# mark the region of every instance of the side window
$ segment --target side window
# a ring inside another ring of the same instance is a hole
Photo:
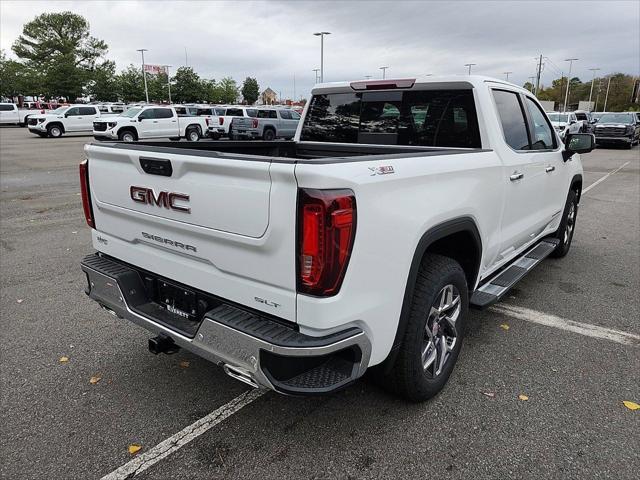
[[[242,109],[234,108],[228,108],[226,111],[226,116],[232,116],[243,117],[243,111]]]
[[[300,120],[301,116],[297,112],[293,111],[291,111],[291,113],[292,119],[296,120]]]
[[[248,117],[256,117],[258,111],[255,109],[246,109],[246,113]]]
[[[113,113],[120,113],[124,112],[124,107],[120,106],[113,106],[111,110],[112,110]]]
[[[80,114],[79,111],[80,111],[79,107],[71,107],[73,108],[69,108],[65,113],[66,116],[76,116]]]
[[[79,107],[79,115],[84,116],[94,115],[96,114],[96,110],[95,107]]]
[[[160,119],[166,119],[171,118],[173,117],[173,113],[170,109],[166,108],[161,108],[163,109],[154,109],[155,111],[155,118]]]
[[[14,109],[12,105],[10,105],[0,104],[0,111],[13,111]]]
[[[527,106],[532,120],[532,142],[531,149],[536,150],[554,149],[557,145],[555,136],[552,132],[552,129],[547,118],[536,103],[530,97],[525,97]]]
[[[283,119],[291,120],[292,119],[291,112],[287,110],[280,110],[280,117]]]
[[[519,99],[519,95],[515,93],[501,90],[493,90],[493,94],[496,104],[504,135],[506,143],[516,150],[530,150],[526,120],[522,106]]]
[[[143,120],[155,118],[154,109],[148,109],[141,112],[138,117],[139,120]]]

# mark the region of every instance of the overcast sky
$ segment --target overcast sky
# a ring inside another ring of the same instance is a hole
[[[640,75],[640,1],[503,1],[393,2],[375,1],[309,2],[287,1],[257,2],[155,1],[2,1],[0,5],[0,48],[12,57],[11,46],[21,32],[23,24],[42,12],[71,11],[84,16],[90,23],[92,35],[109,44],[108,58],[115,60],[119,70],[131,63],[140,64],[138,48],[147,48],[146,63],[173,65],[173,71],[187,61],[202,77],[218,79],[229,74],[240,83],[247,76],[256,76],[262,90],[267,86],[287,97],[293,96],[293,77],[296,76],[296,96],[307,95],[314,82],[314,69],[319,67],[320,41],[311,33],[322,30],[332,32],[325,40],[325,81],[348,80],[381,75],[380,66],[389,66],[387,78],[409,77],[426,74],[466,74],[465,63],[475,63],[473,73],[505,78],[503,72],[511,71],[510,80],[522,85],[535,71],[537,54],[546,56],[542,80],[547,84],[568,68],[567,58],[577,57],[572,74],[588,82],[592,75],[588,68],[599,67],[601,75],[617,72]]]

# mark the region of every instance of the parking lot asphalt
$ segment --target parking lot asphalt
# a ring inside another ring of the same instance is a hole
[[[470,313],[464,348],[447,388],[431,402],[410,405],[382,391],[366,378],[334,396],[295,399],[268,392],[134,477],[143,479],[192,478],[437,478],[636,479],[640,466],[640,412],[624,407],[623,399],[640,403],[640,343],[625,344],[532,322],[492,309]],[[130,445],[141,445],[138,456],[247,391],[248,387],[227,377],[221,369],[184,351],[172,356],[154,356],[147,351],[147,332],[107,314],[84,296],[85,278],[79,268],[80,259],[92,250],[80,203],[77,166],[91,137],[68,136],[58,139],[40,139],[21,128],[0,128],[0,323],[2,330],[0,365],[2,424],[0,431],[0,476],[7,479],[83,479],[104,477],[136,457],[127,452]],[[513,289],[501,305],[636,335],[640,335],[640,149],[598,149],[583,157],[586,188],[616,168],[626,165],[583,195],[572,250],[563,260],[546,260]]]

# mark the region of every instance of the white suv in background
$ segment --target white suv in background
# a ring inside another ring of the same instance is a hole
[[[552,124],[552,125],[562,139],[564,139],[567,133],[580,133],[583,126],[583,122],[579,122],[574,112],[565,112],[561,113],[555,112],[547,112],[547,115]]]

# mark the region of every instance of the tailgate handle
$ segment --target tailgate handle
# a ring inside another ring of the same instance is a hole
[[[159,159],[140,157],[140,164],[144,172],[150,174],[170,177],[173,171],[172,166],[170,160],[166,159]]]

